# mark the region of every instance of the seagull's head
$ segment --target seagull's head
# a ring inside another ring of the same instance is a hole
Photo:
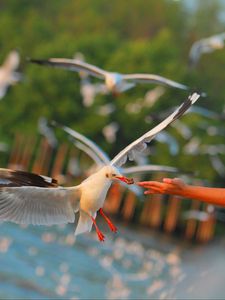
[[[120,173],[118,169],[112,166],[106,166],[102,169],[104,169],[104,173],[106,178],[110,180],[119,180],[126,183],[127,184],[133,184],[134,182],[133,178],[128,178],[124,176]]]

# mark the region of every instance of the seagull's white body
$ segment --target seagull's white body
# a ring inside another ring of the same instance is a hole
[[[109,91],[115,93],[120,93],[125,91],[133,87],[138,83],[151,83],[168,86],[184,90],[190,89],[187,86],[161,76],[153,74],[123,74],[116,72],[110,72],[102,69],[98,67],[79,60],[59,58],[51,58],[47,60],[32,59],[29,61],[42,65],[48,65],[54,67],[61,68],[72,71],[79,72],[86,72],[87,74],[103,80],[104,80],[106,86]]]
[[[18,52],[15,50],[14,50],[10,52],[2,66],[0,68],[0,99],[4,97],[6,93],[9,86],[12,85],[13,85],[18,82],[21,78],[21,76],[16,70],[19,66],[20,59],[19,56]]]
[[[81,193],[80,202],[80,218],[75,234],[79,234],[86,231],[90,231],[93,223],[90,217],[91,215],[95,220],[96,216],[96,212],[101,208],[102,208],[108,191],[112,183],[112,181],[104,175],[110,170],[110,166],[106,166],[101,168],[98,172],[94,173],[81,183],[79,189]]]
[[[196,66],[202,54],[206,53],[210,53],[216,50],[224,48],[225,34],[225,33],[221,33],[221,34],[214,35],[210,37],[199,40],[195,42],[192,46],[190,50],[189,57],[189,61],[191,66]]]
[[[91,230],[93,223],[95,227],[99,238],[103,242],[104,236],[98,228],[95,219],[98,210],[108,224],[112,231],[116,232],[116,228],[112,223],[103,213],[102,208],[106,195],[110,186],[114,180],[119,180],[129,184],[135,183],[132,180],[122,175],[119,169],[128,159],[133,160],[136,155],[146,149],[147,145],[157,134],[182,115],[193,104],[199,99],[200,95],[197,93],[193,93],[170,115],[159,124],[126,147],[121,151],[110,161],[107,155],[102,152],[100,148],[87,138],[76,132],[72,135],[80,142],[91,148],[95,151],[102,165],[96,172],[83,181],[80,185],[66,188],[58,187],[55,180],[47,177],[25,172],[0,169],[0,221],[12,221],[17,223],[36,224],[42,224],[46,225],[73,222],[75,218],[75,212],[80,211],[80,217],[75,234],[81,233]]]

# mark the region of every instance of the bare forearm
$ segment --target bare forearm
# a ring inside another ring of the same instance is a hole
[[[165,194],[181,196],[187,198],[194,199],[213,204],[225,207],[225,188],[214,188],[199,186],[188,185],[184,183],[181,179],[177,178],[171,179],[173,178],[163,178],[163,182],[153,181],[148,181],[138,182],[137,184],[142,187],[148,189],[143,194]]]
[[[181,196],[193,199],[199,200],[213,204],[223,206],[225,207],[225,188],[214,188],[204,187],[198,186],[186,185],[184,189],[182,190],[181,191],[180,196]]]

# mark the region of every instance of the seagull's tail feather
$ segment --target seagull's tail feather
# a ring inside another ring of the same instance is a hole
[[[78,224],[75,231],[75,236],[81,234],[85,232],[90,232],[93,224],[93,222],[90,216],[86,213],[81,210],[80,211],[80,215],[79,219]],[[96,212],[95,215],[92,217],[95,218],[96,216]]]

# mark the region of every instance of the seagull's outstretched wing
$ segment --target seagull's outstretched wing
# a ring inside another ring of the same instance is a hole
[[[75,196],[79,194],[79,186],[70,188],[59,187],[56,181],[48,177],[26,172],[10,170],[8,169],[0,169],[0,221],[9,221],[21,224],[48,225],[74,222],[75,218],[74,212],[78,210],[78,197]]]
[[[157,134],[164,129],[171,123],[183,115],[186,110],[199,99],[200,95],[199,93],[195,92],[193,94],[189,95],[188,99],[187,99],[170,115],[167,118],[152,129],[130,144],[126,147],[113,158],[110,164],[118,167],[126,163],[127,159],[131,160],[135,160],[134,159],[137,152],[141,152],[146,149],[147,145],[154,137]]]
[[[42,65],[46,65],[58,68],[66,69],[67,70],[79,72],[82,71],[87,72],[88,74],[101,79],[104,79],[107,72],[95,66],[82,61],[73,59],[55,58],[51,58],[47,60],[33,59],[29,59],[30,62]]]
[[[152,74],[126,74],[122,75],[122,78],[127,81],[131,81],[137,83],[153,83],[168,86],[184,90],[189,90],[189,87],[174,81],[158,75]]]
[[[193,44],[191,47],[189,54],[189,65],[193,67],[196,65],[202,53],[208,53],[212,52],[217,49],[220,49],[224,47],[225,34],[224,32],[219,34],[206,38],[202,39],[201,39],[193,43]]]
[[[58,183],[56,179],[51,178],[47,176],[42,175],[38,175],[34,173],[25,172],[25,171],[0,168],[0,188],[3,187],[13,187],[28,186],[32,186],[48,188],[58,187]]]
[[[70,128],[59,124],[55,122],[52,122],[52,125],[60,128],[70,135],[71,136],[76,140],[77,140],[89,148],[91,152],[95,154],[96,157],[104,164],[109,164],[110,160],[107,154],[99,147],[92,141],[83,135],[74,130]],[[79,148],[79,143],[78,146]]]
[[[80,142],[76,141],[74,141],[74,143],[75,147],[76,147],[80,150],[84,152],[86,154],[94,161],[97,166],[102,167],[104,163],[103,162],[99,157],[92,149],[88,147],[84,144]]]

